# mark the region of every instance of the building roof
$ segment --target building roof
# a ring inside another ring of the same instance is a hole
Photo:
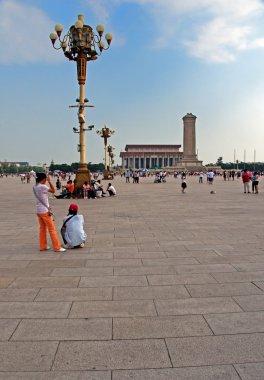
[[[127,152],[120,152],[120,157],[137,156],[144,156],[146,157],[151,155],[155,156],[160,155],[164,155],[179,156],[183,155],[183,152],[175,151],[133,151],[129,152],[125,151]]]
[[[157,145],[149,144],[141,145],[143,144],[136,145],[138,144],[134,144],[132,145],[126,145],[125,147],[125,151],[129,151],[127,150],[135,148],[139,149],[150,148],[156,149],[158,148],[171,149],[179,148],[182,146],[180,145]]]

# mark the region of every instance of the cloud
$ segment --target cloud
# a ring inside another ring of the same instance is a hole
[[[19,64],[55,61],[60,61],[62,55],[53,50],[49,39],[49,35],[52,30],[54,30],[54,23],[43,11],[36,7],[23,4],[13,0],[0,0],[0,38],[2,42],[5,41],[5,46],[0,57],[0,64],[8,64],[12,63]]]
[[[157,33],[153,44],[155,48],[162,48],[175,46],[175,38],[176,42],[186,48],[188,53],[193,56],[209,62],[222,63],[233,61],[237,58],[239,52],[251,49],[264,48],[264,39],[261,35],[261,19],[264,13],[264,5],[262,0],[183,0],[101,0],[86,0],[89,5],[98,15],[103,14],[105,18],[108,18],[114,6],[120,6],[125,3],[137,4],[152,15],[156,25],[153,29]]]

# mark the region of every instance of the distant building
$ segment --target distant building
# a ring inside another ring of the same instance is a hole
[[[0,162],[0,165],[1,167],[6,166],[15,166],[20,167],[22,166],[25,167],[23,166],[27,167],[29,166],[29,162],[13,162],[3,161],[5,162]]]
[[[122,168],[134,170],[150,169],[181,170],[198,171],[204,168],[202,162],[198,160],[196,152],[196,136],[195,127],[196,117],[191,113],[187,113],[183,118],[183,136],[184,140],[183,145],[183,152],[180,152],[181,145],[126,145],[125,151],[120,153],[120,156],[122,160]]]
[[[179,151],[181,145],[126,145],[125,152],[121,152],[120,156],[122,160],[122,167],[123,169],[127,168],[135,170],[136,169],[142,170],[143,169],[168,168],[172,168],[176,166],[180,161],[182,159],[183,153]]]

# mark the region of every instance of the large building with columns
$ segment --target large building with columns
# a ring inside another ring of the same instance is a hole
[[[150,169],[156,169],[158,168],[166,170],[201,170],[203,162],[198,160],[196,150],[196,136],[195,127],[196,117],[191,113],[187,113],[183,118],[183,152],[180,151],[181,145],[126,145],[125,151],[120,153],[120,156],[122,160],[122,168],[125,169],[135,170]]]
[[[121,152],[120,156],[122,160],[122,169],[128,168],[133,170],[137,170],[156,168],[171,168],[176,166],[182,158],[183,153],[179,151],[181,145],[126,145],[125,152]]]

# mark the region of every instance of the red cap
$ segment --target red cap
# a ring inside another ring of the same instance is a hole
[[[71,205],[70,203],[69,210],[72,211],[78,211],[78,205],[73,203]]]

